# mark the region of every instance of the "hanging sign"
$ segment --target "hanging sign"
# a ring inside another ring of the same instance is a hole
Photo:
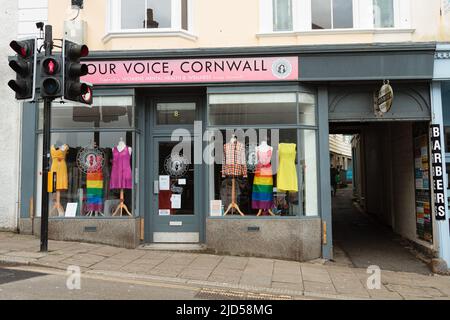
[[[298,80],[298,57],[242,57],[240,58],[210,58],[188,59],[176,59],[156,60],[152,59],[140,60],[116,60],[94,61],[85,61],[88,67],[88,74],[80,79],[85,82],[95,85],[173,83],[241,82],[250,81],[287,81]]]
[[[430,126],[430,135],[432,154],[432,162],[431,160],[432,168],[433,179],[434,193],[434,211],[436,220],[445,220],[446,213],[445,206],[444,184],[443,169],[442,149],[441,142],[441,132],[439,124],[434,124]]]
[[[389,112],[391,108],[394,95],[393,94],[393,90],[389,83],[389,80],[386,80],[375,97],[374,101],[375,103],[375,114],[379,116],[383,115],[385,113]]]

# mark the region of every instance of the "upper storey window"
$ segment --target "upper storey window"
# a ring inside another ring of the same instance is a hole
[[[273,31],[292,31],[293,26],[292,11],[292,0],[273,0]]]
[[[189,10],[192,8],[190,4],[192,0],[110,0],[110,31],[126,31],[145,30],[149,31],[190,30]]]
[[[260,0],[260,28],[262,33],[307,31],[318,30],[339,30],[343,29],[354,30],[387,29],[385,28],[398,29],[404,29],[411,30],[410,17],[411,13],[410,0]]]
[[[311,2],[311,11],[312,29],[325,29],[348,28],[353,28],[353,7],[352,0],[315,0]]]
[[[373,0],[374,27],[379,28],[391,28],[395,26],[394,9],[394,0]]]

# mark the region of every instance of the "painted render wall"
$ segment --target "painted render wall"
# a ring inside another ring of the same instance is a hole
[[[9,48],[9,42],[17,36],[18,6],[18,1],[13,1],[1,0],[0,3],[2,9],[0,13],[0,21],[2,21],[2,28],[0,28],[0,50],[1,54],[0,75],[0,94],[2,97],[0,123],[0,181],[3,187],[2,198],[0,205],[0,230],[16,230],[17,224],[18,181],[20,128],[20,106],[15,100],[13,91],[5,84],[14,77],[14,73],[7,64],[8,56],[14,52]]]
[[[157,35],[115,37],[104,42],[103,38],[107,35],[107,0],[84,1],[84,7],[78,18],[87,22],[87,38],[85,42],[92,50],[121,50],[220,47],[295,45],[392,42],[441,41],[450,40],[450,32],[444,27],[450,25],[450,14],[441,15],[441,0],[411,0],[411,19],[412,30],[344,30],[317,30],[284,34],[260,35],[260,0],[230,0],[226,1],[208,0],[193,0],[193,37]],[[48,0],[49,6],[49,21],[54,27],[54,34],[57,38],[63,35],[63,22],[74,15],[70,12],[70,0]]]

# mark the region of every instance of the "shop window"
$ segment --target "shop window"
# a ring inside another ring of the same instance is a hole
[[[353,0],[315,0],[311,2],[312,15],[311,13],[312,29],[326,29],[349,28],[353,28]]]
[[[99,96],[94,99],[91,107],[75,103],[52,104],[50,164],[52,174],[47,177],[42,177],[42,134],[38,134],[37,183],[37,214],[40,215],[40,202],[42,191],[42,178],[48,179],[51,193],[49,200],[50,217],[107,217],[134,216],[137,210],[136,191],[137,184],[134,180],[134,173],[137,166],[137,145],[138,134],[135,130],[135,110],[132,96]],[[39,129],[42,130],[42,105],[39,105]]]
[[[51,124],[53,129],[80,128],[133,128],[135,124],[135,109],[133,103],[133,97],[129,96],[124,96],[108,97],[100,96],[94,98],[91,108],[81,104],[68,102],[61,104],[54,103],[52,107],[52,115]],[[42,103],[40,106],[39,127],[42,130]]]
[[[209,126],[209,143],[204,153],[204,157],[209,166],[209,200],[210,216],[270,216],[275,217],[318,216],[317,165],[317,154],[315,118],[315,95],[308,93],[241,93],[237,94],[227,93],[210,93],[208,110]],[[311,129],[304,128],[311,125]]]
[[[295,93],[268,93],[264,94],[215,94],[209,96],[209,125],[257,125],[277,123],[280,124],[296,124],[297,120],[296,111],[296,97]]]
[[[157,113],[157,125],[193,125],[195,120],[196,110],[196,103],[157,103],[156,107]]]
[[[51,174],[48,178],[51,192],[49,199],[49,217],[96,217],[101,216],[105,217],[134,216],[135,212],[134,190],[133,167],[133,158],[137,155],[133,147],[133,132],[59,132],[51,134]],[[39,178],[37,189],[41,189],[42,180]]]
[[[373,0],[373,4],[374,24],[375,28],[390,28],[394,27],[394,0]]]
[[[273,0],[273,31],[292,31],[292,0]]]
[[[176,29],[188,30],[188,14],[190,7],[190,0],[110,0],[111,30],[125,30]]]

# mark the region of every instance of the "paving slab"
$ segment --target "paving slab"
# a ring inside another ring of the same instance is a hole
[[[305,280],[303,283],[304,289],[305,292],[312,293],[332,294],[333,295],[337,294],[337,292],[334,287],[332,283],[325,283],[321,282],[309,281]]]
[[[304,287],[302,283],[292,283],[280,282],[272,281],[271,287],[273,288],[280,289],[284,289],[296,291],[303,291],[304,289]]]
[[[225,256],[222,260],[219,265],[219,267],[223,268],[230,269],[244,270],[249,262],[249,258],[243,257],[236,257]]]

